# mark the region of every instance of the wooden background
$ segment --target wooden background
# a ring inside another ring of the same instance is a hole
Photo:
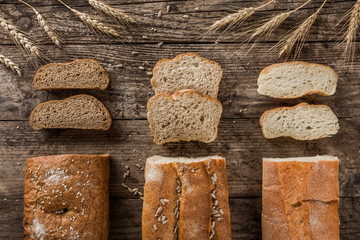
[[[234,9],[259,5],[265,1],[205,0],[190,1],[138,0],[116,0],[107,2],[133,15],[139,20],[141,29],[124,33],[125,41],[109,40],[97,36],[92,32],[67,9],[54,0],[30,1],[67,42],[62,50],[53,45],[38,25],[33,13],[29,8],[15,1],[0,0],[0,14],[27,32],[41,45],[46,56],[53,62],[66,62],[79,58],[93,58],[99,61],[108,72],[111,80],[107,91],[40,91],[33,88],[32,79],[36,70],[28,59],[2,30],[0,34],[0,53],[10,57],[23,69],[23,77],[18,77],[4,66],[0,65],[0,239],[22,239],[23,183],[26,158],[44,155],[71,153],[98,154],[111,153],[111,177],[110,181],[111,199],[110,239],[121,239],[126,240],[141,239],[141,215],[142,201],[128,193],[121,185],[126,164],[130,167],[131,176],[125,182],[132,187],[142,188],[144,184],[143,172],[138,169],[135,164],[144,165],[146,158],[155,154],[167,156],[188,156],[193,157],[217,154],[226,157],[231,207],[233,239],[261,239],[261,191],[262,157],[313,156],[323,154],[337,155],[341,160],[340,171],[340,196],[341,239],[360,239],[360,61],[355,57],[352,69],[342,58],[343,48],[335,48],[338,29],[335,25],[355,1],[336,0],[328,1],[313,27],[299,59],[329,65],[339,73],[339,82],[336,94],[330,98],[315,95],[289,101],[272,99],[258,94],[256,81],[260,70],[271,64],[284,61],[275,57],[269,51],[276,41],[302,19],[312,14],[323,1],[315,0],[303,9],[292,15],[266,43],[259,45],[248,55],[241,53],[241,48],[250,44],[242,44],[231,34],[219,44],[214,44],[217,35],[201,36],[208,26]],[[208,144],[194,142],[157,146],[153,142],[146,118],[146,102],[153,94],[147,73],[151,71],[155,63],[162,58],[172,58],[183,52],[194,52],[220,63],[224,72],[219,94],[224,110],[219,127],[219,135],[215,142]],[[290,106],[303,101],[314,104],[328,104],[339,117],[341,129],[336,136],[315,141],[303,142],[287,139],[264,140],[257,120],[265,110],[280,106]],[[114,120],[110,131],[53,130],[49,131],[35,131],[29,125],[28,118],[31,112],[39,103],[52,99],[61,99],[79,93],[88,93],[98,98],[107,106]],[[301,4],[304,0],[282,0],[267,7],[267,11],[260,11],[251,18],[252,22],[295,7]],[[85,1],[65,0],[70,6],[82,11],[97,14]],[[147,60],[149,64],[144,72],[138,68]],[[156,17],[159,10],[163,12],[162,18]],[[171,7],[170,13],[166,13],[167,4]],[[184,14],[190,15],[188,19],[182,18]],[[356,44],[359,56],[360,44]],[[165,43],[158,48],[158,42]],[[133,50],[140,54],[133,55]],[[150,37],[144,40],[143,35]]]

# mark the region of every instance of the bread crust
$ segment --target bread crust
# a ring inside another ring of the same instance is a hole
[[[149,127],[153,136],[154,136],[154,142],[159,145],[162,145],[168,142],[162,142],[158,141],[155,137],[155,131],[152,123],[149,116],[151,115],[150,110],[152,104],[155,100],[156,99],[160,97],[164,97],[168,98],[172,100],[177,100],[177,97],[183,94],[196,94],[206,99],[216,103],[220,105],[221,106],[221,110],[223,110],[221,102],[216,98],[211,97],[207,95],[203,95],[196,91],[197,90],[189,89],[185,89],[177,91],[172,95],[168,95],[160,93],[150,98],[147,104],[147,107],[148,111],[147,116],[149,123]],[[209,141],[207,142],[211,142],[214,141],[217,137],[218,131],[218,127],[216,127],[216,131],[213,138]],[[173,142],[188,141],[192,141],[192,139],[187,139],[183,138],[178,140],[170,141]]]
[[[155,80],[156,73],[158,69],[164,62],[173,61],[178,59],[186,55],[191,56],[197,57],[204,61],[206,61],[212,64],[214,64],[218,66],[221,72],[220,76],[219,77],[218,86],[216,86],[216,91],[215,98],[218,94],[220,84],[223,74],[223,72],[220,64],[214,61],[201,57],[199,54],[191,52],[187,52],[189,53],[183,53],[176,56],[175,58],[171,59],[162,59],[158,61],[155,65],[153,69],[153,76],[150,81],[151,84],[154,90],[155,90],[155,84],[156,78]],[[160,92],[159,94],[161,94]]]
[[[271,159],[263,159],[263,164],[262,227],[263,240],[313,239],[314,240],[332,239],[334,240],[339,239],[339,217],[338,213],[339,197],[338,168],[339,160],[327,159],[327,156],[323,156],[323,160],[302,162],[293,160],[275,161]]]
[[[338,81],[338,74],[329,66],[324,65],[315,63],[311,63],[300,61],[293,61],[291,62],[285,62],[271,65],[265,68],[260,72],[259,77],[266,74],[273,68],[286,65],[296,65],[300,64],[304,65],[320,67],[328,69],[332,71],[336,77],[335,85]],[[293,97],[274,97],[269,95],[265,95],[273,98],[284,99],[294,99],[302,97],[308,95],[314,94],[318,94],[324,96],[331,96],[331,94],[325,94],[324,92],[318,91],[309,91],[305,93],[304,94]]]
[[[191,240],[206,239],[210,239],[211,229],[211,222],[215,219],[211,215],[211,210],[214,204],[211,195],[211,191],[215,189],[216,196],[219,202],[216,209],[222,209],[221,217],[215,220],[215,236],[211,239],[222,240],[231,240],[230,210],[229,208],[226,169],[226,162],[224,158],[215,158],[210,157],[206,160],[198,161],[189,163],[181,162],[157,163],[146,162],[145,177],[146,181],[145,185],[143,209],[142,220],[142,234],[144,240],[157,239]],[[162,207],[161,213],[163,213],[169,221],[164,224],[160,223],[155,215],[159,207]],[[174,217],[176,210],[176,200],[180,200],[179,209],[179,219]],[[217,175],[217,183],[213,184],[211,178],[215,172]],[[170,201],[164,205],[161,204],[160,200],[165,198]],[[178,238],[175,238],[174,231],[175,225],[177,228]],[[177,191],[178,186],[181,186],[181,192]],[[157,231],[153,228],[154,223],[157,227]],[[180,185],[177,184],[180,180]]]
[[[106,112],[108,121],[109,121],[109,127],[107,128],[95,128],[93,129],[103,130],[107,130],[111,127],[112,121],[111,115],[110,114],[108,110],[102,102],[101,102],[96,98],[90,95],[84,94],[78,94],[80,95],[75,95],[62,100],[52,100],[41,103],[32,111],[29,120],[30,118],[30,124],[33,129],[38,130],[43,129],[36,126],[35,125],[33,121],[34,119],[34,115],[37,109],[38,109],[42,106],[49,103],[59,102],[59,103],[68,101],[69,100],[75,98],[84,96],[89,98],[93,100]],[[82,128],[78,128],[81,129],[90,129],[89,128]]]
[[[99,62],[93,59],[77,59],[73,61],[65,63],[50,63],[43,66],[39,68],[34,77],[33,81],[34,87],[40,90],[52,90],[73,89],[95,89],[104,90],[108,87],[109,83],[110,80],[108,75],[104,68],[103,68]],[[71,88],[56,87],[54,88],[45,88],[47,87],[42,88],[38,86],[37,85],[37,81],[36,81],[41,71],[50,66],[57,65],[64,66],[71,65],[78,62],[82,62],[80,61],[90,61],[96,63],[103,71],[107,79],[106,84],[106,86],[102,87],[94,87],[96,86],[91,87],[87,87]]]
[[[36,239],[92,239],[107,240],[109,231],[109,186],[110,162],[109,155],[88,155],[69,154],[65,155],[44,156],[26,159],[26,165],[24,189],[24,216],[23,223],[25,240]]]
[[[322,108],[327,108],[331,110],[332,111],[330,107],[326,105],[312,105],[305,102],[303,102],[291,107],[279,107],[265,111],[260,118],[259,122],[262,130],[263,136],[267,139],[273,139],[267,137],[265,132],[264,129],[263,124],[264,120],[270,113],[284,109],[294,109],[301,106],[305,105],[313,107]],[[292,136],[280,136],[283,137],[289,137],[293,138],[297,140],[302,140],[304,139],[299,139]],[[320,139],[328,136],[329,135],[324,135],[318,138],[316,139]]]

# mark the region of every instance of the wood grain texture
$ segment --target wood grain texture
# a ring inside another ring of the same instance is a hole
[[[258,75],[263,68],[271,64],[286,61],[277,58],[269,51],[280,38],[300,21],[313,13],[323,0],[316,0],[287,19],[266,43],[257,45],[256,49],[247,55],[242,51],[251,45],[238,43],[235,32],[224,38],[220,44],[214,44],[217,34],[201,37],[207,27],[233,10],[262,4],[266,0],[224,0],[167,1],[159,0],[103,0],[115,7],[119,7],[139,20],[141,28],[124,33],[125,40],[107,39],[97,36],[69,11],[54,0],[30,1],[67,42],[62,50],[54,46],[38,25],[31,9],[14,0],[0,0],[0,15],[17,25],[39,43],[50,62],[68,62],[78,58],[93,58],[99,61],[111,77],[107,91],[85,90],[53,91],[40,91],[35,89],[32,82],[36,70],[23,52],[18,49],[7,35],[0,32],[0,52],[12,58],[22,68],[24,77],[20,78],[0,64],[0,239],[22,239],[23,184],[26,158],[38,156],[68,153],[111,154],[110,200],[111,206],[110,239],[134,240],[141,238],[141,213],[142,201],[121,187],[126,166],[130,166],[130,176],[125,182],[132,188],[136,187],[143,191],[144,181],[143,172],[135,164],[144,166],[146,158],[153,155],[198,157],[217,154],[226,158],[232,220],[232,234],[234,240],[251,239],[261,239],[261,191],[262,157],[284,157],[321,155],[328,154],[338,156],[340,160],[340,199],[341,240],[360,240],[360,141],[360,60],[356,57],[351,68],[342,58],[343,48],[335,48],[338,30],[335,25],[355,1],[333,0],[328,2],[311,30],[299,60],[329,65],[340,75],[336,95],[328,97],[313,95],[294,100],[278,100],[259,95],[256,90]],[[195,52],[206,58],[219,62],[224,72],[219,92],[219,100],[223,103],[224,110],[220,124],[218,138],[213,143],[205,144],[196,142],[168,144],[164,146],[154,145],[146,118],[146,102],[153,94],[148,75],[157,61],[163,58],[172,58],[183,52]],[[340,119],[340,132],[333,137],[307,142],[301,142],[286,138],[267,140],[263,138],[258,121],[263,111],[280,106],[291,106],[304,101],[314,104],[328,104]],[[61,99],[79,93],[85,93],[95,96],[106,105],[115,121],[109,131],[54,130],[36,131],[29,126],[28,118],[31,112],[39,103],[54,99]],[[260,11],[251,18],[250,23],[301,5],[302,0],[286,0],[267,7],[268,11]],[[69,5],[79,10],[101,16],[85,1],[65,0]],[[166,13],[166,6],[170,5],[171,13]],[[162,17],[158,19],[157,14],[162,9]],[[165,42],[159,49],[157,42]],[[145,71],[140,70],[138,66],[145,66]],[[189,19],[183,18],[184,14],[190,15]],[[360,50],[360,43],[355,44]],[[143,65],[146,60],[150,65]],[[143,35],[150,37],[144,40]]]

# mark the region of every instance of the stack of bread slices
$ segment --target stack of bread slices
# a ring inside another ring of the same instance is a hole
[[[316,93],[325,96],[329,96],[335,94],[338,78],[336,72],[329,67],[323,65],[300,62],[289,62],[269,66],[262,71],[258,79],[258,93],[275,98],[290,99],[298,98],[308,94]],[[282,107],[266,111],[261,117],[260,124],[265,138],[290,137],[299,140],[312,140],[327,137],[336,134],[339,129],[338,119],[331,109],[325,105],[310,105],[306,103],[301,103],[293,107]]]
[[[154,141],[158,146],[169,142],[190,141],[199,141],[208,143],[213,141],[217,138],[218,126],[222,111],[222,106],[217,97],[219,86],[222,76],[222,71],[221,67],[218,63],[205,59],[194,53],[185,53],[175,57],[174,59],[164,59],[159,61],[154,68],[151,83],[156,95],[151,98],[147,105],[148,113],[147,115],[151,131],[154,137]]]

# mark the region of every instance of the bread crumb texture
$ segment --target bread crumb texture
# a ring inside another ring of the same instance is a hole
[[[280,161],[269,159],[264,159],[263,164],[263,194],[262,226],[263,240],[307,239],[320,240],[328,239],[335,240],[339,239],[339,217],[338,213],[339,199],[338,166],[340,161],[331,159],[329,161],[324,155],[324,161],[317,159],[313,162],[309,161],[286,161],[286,159]]]
[[[24,233],[24,239],[28,240],[33,239],[38,239],[42,240],[51,239],[93,239],[108,240],[109,216],[109,195],[108,186],[110,165],[109,160],[109,155],[57,155],[55,156],[46,156],[27,159],[26,164],[24,195],[24,217],[23,221]]]

